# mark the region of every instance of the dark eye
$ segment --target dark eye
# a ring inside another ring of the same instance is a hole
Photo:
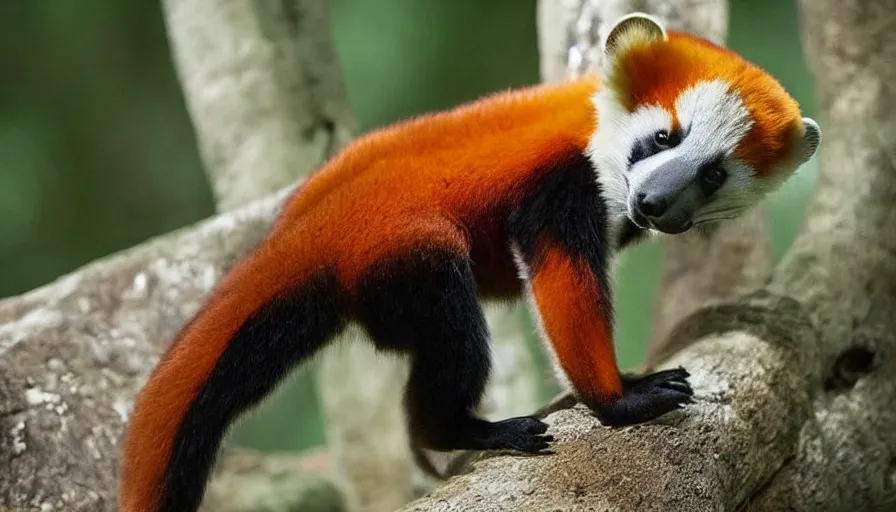
[[[673,146],[672,141],[669,134],[666,130],[661,130],[656,133],[654,137],[654,141],[656,145],[663,148],[667,148]]]
[[[726,180],[727,176],[727,172],[723,168],[719,167],[710,167],[703,171],[701,177],[704,182],[710,185],[717,187],[721,185]]]

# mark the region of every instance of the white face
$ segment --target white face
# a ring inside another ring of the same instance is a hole
[[[589,147],[589,155],[595,165],[612,217],[618,221],[627,217],[642,228],[650,228],[669,233],[683,232],[693,226],[735,217],[757,202],[790,173],[776,171],[769,174],[782,178],[755,178],[753,169],[735,156],[738,146],[748,133],[753,123],[740,95],[721,80],[699,82],[681,94],[675,104],[679,127],[678,133],[673,132],[673,121],[669,112],[657,105],[642,106],[630,114],[619,104],[611,90],[601,90],[594,99],[599,115],[599,128]]]

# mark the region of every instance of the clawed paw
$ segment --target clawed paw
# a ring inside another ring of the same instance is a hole
[[[642,423],[656,418],[674,410],[682,408],[685,404],[693,402],[693,390],[687,379],[691,375],[683,368],[677,368],[658,372],[639,377],[628,377],[623,379],[624,395],[611,404],[601,407],[597,413],[602,423],[612,426],[621,426]]]
[[[641,377],[625,378],[623,382],[626,392],[646,392],[653,389],[658,390],[667,390],[683,394],[687,398],[692,397],[693,391],[687,379],[691,375],[683,368],[676,368],[678,369],[666,370],[646,375]]]
[[[491,449],[508,449],[531,453],[540,452],[549,448],[550,444],[555,438],[551,435],[544,434],[548,428],[547,424],[533,417],[518,417],[497,422],[490,425],[487,439],[484,444]]]

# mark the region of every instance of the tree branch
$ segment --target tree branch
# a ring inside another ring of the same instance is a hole
[[[290,0],[275,2],[233,2],[221,0],[165,0],[163,6],[174,58],[205,164],[221,210],[227,210],[276,191],[313,171],[351,138],[356,129],[348,104],[339,65],[332,47],[326,5],[322,0]]]
[[[189,316],[193,314],[223,271],[258,242],[286,195],[282,193],[93,263],[25,295],[0,301],[0,433],[0,504],[16,509],[91,510],[116,510],[118,446],[133,399],[163,350]]]
[[[832,0],[803,0],[804,43],[812,70],[819,80],[819,96],[825,132],[817,192],[809,207],[807,224],[773,278],[772,290],[788,293],[802,302],[815,323],[818,339],[812,349],[827,370],[825,390],[815,399],[812,420],[802,428],[796,454],[757,499],[758,506],[786,508],[795,503],[825,503],[829,509],[886,510],[896,505],[893,456],[896,451],[896,413],[892,405],[896,399],[896,244],[896,125],[891,114],[896,108],[895,70],[891,57],[896,51],[896,0],[843,2]]]
[[[893,68],[888,59],[896,50],[896,0],[872,1],[804,0],[806,42],[820,86],[825,137],[821,150],[821,175],[805,228],[766,289],[730,302],[703,308],[677,324],[669,336],[669,345],[680,348],[665,364],[687,366],[696,392],[696,404],[648,424],[619,429],[604,429],[580,407],[557,412],[547,418],[558,441],[555,456],[521,457],[493,454],[476,463],[470,473],[458,477],[404,510],[504,510],[510,502],[513,509],[690,510],[887,510],[896,503],[892,461],[896,446],[892,403],[896,400],[896,231],[892,227],[896,221],[896,161],[893,157],[896,125],[887,115],[896,107]]]

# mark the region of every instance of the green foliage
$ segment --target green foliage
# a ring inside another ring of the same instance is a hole
[[[12,0],[0,9],[0,173],[0,297],[26,291],[92,260],[211,215],[214,207],[170,57],[159,2],[147,0],[92,0],[89,10],[74,0],[43,2]],[[367,129],[422,112],[449,107],[489,92],[538,81],[535,15],[535,0],[330,0],[334,34],[352,105],[362,127]],[[815,116],[812,80],[802,60],[795,2],[778,0],[734,0],[731,5],[730,46],[777,76],[806,108],[806,115]],[[297,449],[323,442],[312,383],[303,371],[237,430],[237,440],[265,449]],[[621,366],[632,368],[640,360],[649,329],[662,252],[657,244],[645,244],[622,256],[616,292],[618,350]],[[776,256],[783,254],[801,225],[802,214],[815,177],[814,159],[771,200],[771,232]]]

